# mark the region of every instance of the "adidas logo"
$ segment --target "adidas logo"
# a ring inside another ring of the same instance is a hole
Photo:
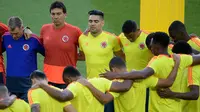
[[[8,48],[12,48],[12,47],[9,43]]]

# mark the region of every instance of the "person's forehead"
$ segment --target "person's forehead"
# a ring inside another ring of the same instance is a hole
[[[100,20],[100,16],[98,15],[90,15],[89,18],[89,20]]]
[[[63,9],[59,8],[55,8],[51,10],[51,13],[58,13],[63,12]]]
[[[10,27],[9,26],[9,31],[13,33],[16,33],[20,31],[20,29],[21,28],[17,27],[13,30],[12,31]]]

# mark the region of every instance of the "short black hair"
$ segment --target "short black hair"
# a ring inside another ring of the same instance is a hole
[[[112,72],[112,68],[115,67],[120,69],[121,68],[126,68],[126,65],[122,58],[118,57],[114,57],[110,60],[109,67]]]
[[[182,54],[191,54],[192,52],[192,47],[186,42],[181,40],[179,41],[173,46],[172,51],[173,53]]]
[[[67,10],[63,2],[60,1],[56,1],[52,3],[49,10],[51,14],[51,10],[55,9],[56,8],[62,9],[63,11],[63,13],[67,13]]]
[[[167,48],[169,44],[170,40],[170,37],[168,36],[169,35],[163,32],[155,32],[152,38],[154,40],[152,41],[154,44],[158,44],[164,48]]]
[[[155,33],[150,33],[146,38],[145,43],[148,48],[150,48],[151,41]]]
[[[177,21],[173,21],[170,26],[168,30],[169,31],[179,31],[183,32],[186,31],[186,28],[184,24],[180,21],[176,20]]]
[[[95,15],[100,16],[103,20],[104,18],[104,13],[102,11],[98,10],[92,10],[87,13],[90,15]]]
[[[122,26],[122,32],[128,34],[132,32],[136,32],[137,30],[137,25],[135,21],[131,20],[126,20]]]
[[[4,96],[8,94],[8,90],[6,86],[4,84],[0,84],[0,98],[6,97]]]
[[[81,76],[81,74],[75,67],[71,66],[67,66],[66,68],[65,66],[63,73],[63,79],[64,77],[64,76],[68,76],[72,77]]]
[[[32,72],[30,76],[31,79],[43,79],[41,80],[47,79],[45,74],[42,72],[38,70],[36,70]]]

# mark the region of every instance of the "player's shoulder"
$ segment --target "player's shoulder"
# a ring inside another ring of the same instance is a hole
[[[0,22],[0,28],[5,29],[3,30],[8,30],[8,26],[5,24]]]
[[[77,26],[67,23],[65,23],[66,26],[73,29],[78,30],[79,30],[81,29]]]
[[[31,38],[30,36],[29,40],[37,42],[41,44],[41,42],[38,35],[35,34],[31,34]]]
[[[179,54],[179,55],[181,59],[184,58],[193,57],[191,55],[185,54]]]
[[[108,79],[100,77],[96,78],[92,78],[88,80],[89,82],[94,83],[103,84],[108,81],[110,81]]]
[[[80,86],[80,83],[76,81],[74,81],[70,83],[67,87],[68,88],[75,88]]]
[[[12,36],[9,32],[5,32],[2,36],[3,40],[4,39],[12,38]]]
[[[53,26],[53,24],[51,23],[47,24],[42,25],[42,28],[40,29],[44,30],[49,28]]]
[[[179,53],[181,62],[184,61],[191,61],[192,60],[192,56],[187,54],[180,54]]]
[[[197,36],[193,36],[193,38],[192,36],[190,40],[192,40],[187,42],[190,44],[190,42],[192,42],[199,46],[200,46],[200,40]]]
[[[116,38],[117,37],[114,33],[106,32],[108,31],[103,31],[103,35],[107,35],[105,36],[112,38]]]
[[[164,60],[166,56],[160,55],[152,57],[148,64],[148,66],[152,64],[153,63],[160,63],[161,62],[162,64],[163,60],[163,58]]]
[[[118,37],[121,39],[127,39],[124,34],[125,33],[121,33]]]
[[[145,30],[141,30],[141,34],[142,33],[146,35],[150,34],[151,33]]]
[[[86,35],[83,33],[82,33],[79,38],[79,40],[82,39],[88,38],[89,34],[87,35]]]
[[[26,105],[27,104],[24,100],[17,98],[14,103],[20,105]]]

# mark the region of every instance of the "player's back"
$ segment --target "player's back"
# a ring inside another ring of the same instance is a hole
[[[67,87],[69,91],[71,91],[73,94],[74,98],[70,101],[75,108],[76,108],[78,112],[103,112],[104,110],[104,105],[101,104],[92,94],[89,89],[78,82],[73,82]],[[108,90],[109,90],[112,82],[106,79],[102,78],[91,78],[93,79],[89,79],[89,82],[99,90],[104,93]]]
[[[145,112],[145,102],[144,102],[140,100],[145,100],[145,95],[147,94],[144,94],[144,89],[140,86],[138,86],[142,84],[145,85],[145,88],[152,88],[156,87],[158,80],[155,76],[151,76],[143,80],[138,80],[134,82],[132,86],[129,90],[130,91],[119,93],[119,95],[118,97],[114,99],[114,104],[115,112]],[[120,82],[123,80],[117,80]]]
[[[30,110],[30,106],[24,101],[20,99],[16,99],[13,104],[9,107],[3,110],[0,109],[0,112],[32,112]]]
[[[188,69],[185,69],[182,79],[181,86],[182,92],[190,92],[190,90],[189,86],[192,85],[200,86],[200,74],[199,76],[200,70],[200,65],[195,65],[197,66],[193,66],[186,68]],[[200,97],[196,100],[181,100],[182,108],[182,112],[200,112]]]
[[[29,90],[28,95],[29,103],[30,105],[35,104],[37,104],[37,102],[40,106],[40,112],[62,112],[65,105],[66,106],[71,103],[68,102],[64,103],[62,103],[56,100],[47,94],[43,89],[39,88],[37,89],[35,89]],[[56,87],[51,86],[54,88]]]
[[[180,99],[171,99],[163,98],[159,97],[156,91],[156,90],[151,89],[150,94],[150,112],[153,111],[157,111],[161,112],[163,109],[169,112],[180,112],[181,110]],[[167,78],[171,71],[174,65],[174,62],[172,58],[168,56],[164,55],[160,55],[156,57],[154,57],[154,62],[151,60],[149,64],[151,68],[153,68],[156,76],[160,78]],[[188,55],[182,55],[180,56],[181,60],[177,75],[175,80],[173,84],[170,88],[172,91],[179,92],[181,91],[181,87],[180,85],[184,70],[186,67],[192,64],[192,57]]]

